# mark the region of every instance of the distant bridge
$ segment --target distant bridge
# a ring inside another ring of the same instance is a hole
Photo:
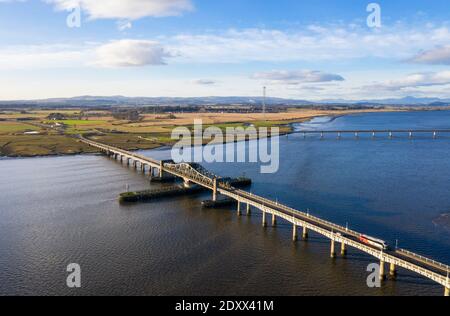
[[[449,278],[450,266],[444,264],[403,249],[382,250],[364,243],[359,238],[364,234],[319,218],[279,203],[251,193],[231,187],[220,177],[210,172],[198,164],[183,163],[177,164],[172,161],[159,161],[118,148],[80,137],[80,141],[96,148],[108,156],[132,166],[137,170],[139,165],[144,175],[147,171],[151,177],[155,176],[155,170],[161,179],[166,173],[182,179],[187,183],[194,183],[212,191],[214,202],[219,194],[237,200],[237,212],[240,217],[244,213],[241,209],[242,203],[246,208],[246,213],[249,217],[253,206],[262,212],[262,224],[265,228],[268,224],[267,216],[271,215],[271,225],[276,227],[278,217],[293,224],[292,241],[298,241],[298,229],[302,227],[302,237],[306,242],[310,230],[329,239],[331,244],[330,253],[331,258],[336,258],[336,244],[340,244],[340,255],[346,257],[348,247],[355,248],[376,258],[380,261],[380,280],[384,280],[386,276],[385,264],[389,265],[389,274],[393,279],[397,274],[397,268],[400,267],[432,280],[445,288],[445,296],[450,296],[450,282]]]
[[[327,135],[336,135],[338,139],[346,135],[353,135],[357,138],[363,135],[367,135],[373,138],[382,135],[388,136],[389,138],[393,138],[399,135],[406,135],[411,139],[420,134],[430,135],[431,137],[435,139],[442,135],[450,136],[450,129],[398,129],[394,130],[386,129],[357,129],[353,130],[301,130],[292,132],[295,134],[303,134],[304,138],[308,135],[320,135],[321,138],[323,138]]]

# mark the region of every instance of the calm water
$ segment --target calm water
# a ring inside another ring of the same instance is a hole
[[[199,203],[209,195],[163,200],[157,203],[122,206],[117,203],[117,196],[129,184],[131,190],[147,189],[150,185],[142,175],[102,156],[67,157],[0,160],[0,268],[0,295],[20,294],[61,295],[91,294],[170,295],[443,295],[443,289],[432,282],[401,270],[397,282],[388,281],[381,289],[369,289],[366,285],[366,266],[375,260],[353,250],[346,259],[329,260],[329,242],[312,234],[310,242],[291,243],[291,227],[283,222],[276,229],[260,227],[260,213],[255,212],[251,218],[238,218],[233,210],[203,210]],[[450,212],[450,138],[431,139],[430,135],[421,135],[410,141],[406,136],[389,140],[381,135],[375,141],[366,136],[357,140],[348,135],[339,141],[332,135],[323,140],[311,136],[305,140],[301,134],[280,138],[281,162],[279,173],[272,175],[261,175],[257,164],[214,164],[206,166],[221,175],[238,176],[244,172],[254,180],[252,191],[300,209],[310,209],[313,214],[382,238],[394,243],[397,238],[402,246],[450,264],[450,231],[433,225],[432,220],[441,214]],[[355,115],[342,117],[333,120],[321,118],[296,128],[300,129],[405,128],[450,128],[450,112],[417,112]],[[66,266],[74,261],[82,267],[82,289],[73,290],[66,288]],[[168,158],[170,154],[167,149],[143,152],[155,158]]]

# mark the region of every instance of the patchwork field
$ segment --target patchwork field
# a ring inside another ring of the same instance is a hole
[[[369,110],[355,111],[294,109],[281,113],[207,113],[143,114],[138,122],[116,119],[107,111],[97,111],[93,113],[80,112],[76,110],[0,111],[0,156],[19,156],[23,157],[47,155],[74,154],[92,152],[92,149],[78,142],[73,136],[78,135],[86,135],[99,141],[129,150],[148,149],[173,144],[177,141],[171,139],[171,133],[175,127],[184,126],[192,129],[195,120],[201,120],[204,128],[215,126],[224,130],[228,127],[244,127],[251,124],[257,127],[279,127],[281,133],[287,133],[291,130],[289,123],[304,121],[316,116],[335,115],[364,112],[369,112]],[[66,119],[50,119],[56,112]]]

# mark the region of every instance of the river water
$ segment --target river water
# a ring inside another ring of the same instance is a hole
[[[291,243],[291,226],[281,221],[276,229],[261,227],[261,213],[254,211],[251,217],[237,217],[234,209],[203,210],[200,204],[209,194],[163,200],[151,204],[119,205],[116,198],[129,185],[131,190],[147,189],[150,185],[147,179],[139,173],[103,156],[83,155],[79,156],[0,160],[0,295],[92,295],[403,295],[443,295],[443,289],[433,282],[401,270],[397,281],[388,281],[380,288],[367,288],[367,266],[376,260],[351,249],[347,259],[338,258],[333,262],[329,257],[329,241],[313,234],[308,242]],[[450,137],[440,137],[434,141],[430,135],[417,135],[412,141],[404,134],[391,139],[381,134],[375,139],[364,135],[357,139],[350,134],[337,141],[336,135],[304,137],[301,133],[280,137],[280,170],[275,174],[260,174],[259,165],[247,163],[210,164],[205,166],[220,175],[235,176],[245,174],[253,179],[252,191],[329,220],[386,240],[393,244],[397,238],[400,246],[429,256],[445,263],[450,263],[450,233],[448,228],[435,225],[432,220],[450,211]],[[296,129],[339,130],[352,129],[450,128],[450,111],[436,112],[384,113],[343,116],[335,119],[319,118],[305,124],[296,125]],[[82,286],[79,290],[66,287],[66,266],[76,262],[81,266]],[[142,152],[157,159],[170,157],[170,149],[161,149]]]

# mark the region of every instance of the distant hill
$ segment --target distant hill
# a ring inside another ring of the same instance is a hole
[[[114,96],[78,96],[70,98],[55,98],[35,100],[22,100],[0,101],[0,106],[46,106],[50,107],[63,106],[86,107],[115,106],[184,106],[229,105],[260,105],[264,102],[262,97],[244,97],[240,96],[220,97],[210,96],[212,97],[136,97]],[[270,97],[266,99],[266,104],[270,106],[282,105],[293,106],[348,105],[363,106],[450,106],[450,99],[428,98],[420,98],[409,96],[404,98],[392,99],[353,100],[337,99],[331,99],[316,101],[276,98]]]

